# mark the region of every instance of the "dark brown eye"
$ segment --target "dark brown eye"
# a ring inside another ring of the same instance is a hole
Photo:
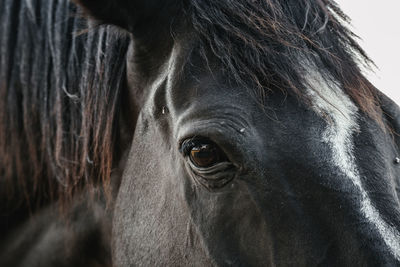
[[[183,145],[183,149],[185,150],[191,161],[195,166],[202,168],[206,168],[215,165],[220,162],[226,161],[226,156],[216,144],[211,141],[206,139],[202,139],[196,140],[190,139],[192,140],[185,141]]]

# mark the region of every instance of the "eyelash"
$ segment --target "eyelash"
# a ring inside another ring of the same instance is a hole
[[[185,156],[189,156],[192,149],[195,146],[199,143],[204,142],[210,142],[210,140],[206,138],[200,138],[192,137],[192,138],[184,140],[181,145],[180,148],[180,152]]]

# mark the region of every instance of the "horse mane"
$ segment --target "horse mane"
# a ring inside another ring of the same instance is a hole
[[[82,34],[77,33],[93,26],[80,15],[75,5],[70,4],[68,0],[38,0],[34,1],[22,0],[2,0],[0,6],[0,97],[0,187],[14,195],[13,199],[25,198],[32,200],[39,196],[49,199],[59,197],[60,193],[70,195],[76,190],[87,184],[109,181],[113,165],[113,155],[116,132],[116,118],[119,111],[120,92],[124,82],[126,53],[129,45],[130,39],[111,26],[103,26],[92,29]]]
[[[249,0],[237,1],[233,0],[217,1],[190,0],[186,1],[185,12],[191,22],[200,42],[199,51],[205,58],[209,49],[220,61],[224,71],[240,85],[255,89],[262,100],[271,91],[281,90],[296,96],[312,105],[309,101],[308,89],[312,89],[318,92],[318,88],[314,88],[308,79],[310,71],[318,72],[326,82],[338,84],[362,110],[381,125],[381,113],[376,95],[376,89],[361,72],[360,65],[371,68],[374,64],[357,42],[357,37],[348,27],[349,19],[333,0]]]

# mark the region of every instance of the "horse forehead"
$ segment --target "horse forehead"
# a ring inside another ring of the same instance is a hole
[[[153,90],[153,105],[155,110],[162,110],[166,108],[170,111],[175,111],[178,113],[184,113],[190,108],[213,108],[218,107],[218,112],[223,112],[225,106],[227,113],[228,110],[238,112],[247,113],[248,117],[257,121],[259,125],[263,125],[268,124],[276,119],[287,128],[295,128],[303,135],[311,134],[316,136],[306,129],[300,129],[296,122],[303,119],[308,120],[313,124],[318,124],[318,127],[325,126],[324,119],[316,120],[315,117],[323,118],[326,112],[331,113],[340,121],[342,114],[346,118],[346,114],[340,111],[340,105],[350,106],[354,109],[355,105],[350,100],[343,104],[343,99],[348,100],[347,98],[337,94],[332,102],[323,102],[333,96],[328,94],[329,90],[325,88],[322,92],[326,95],[319,99],[315,98],[313,107],[305,107],[305,105],[299,105],[297,98],[293,97],[294,101],[286,102],[287,94],[280,92],[276,92],[262,105],[261,98],[257,96],[256,90],[241,87],[229,82],[232,77],[226,77],[230,75],[223,72],[215,62],[211,59],[207,62],[201,57],[186,47],[181,46],[178,42],[172,49],[169,56],[162,67],[152,86]],[[304,113],[297,111],[305,109],[313,111]],[[276,116],[275,112],[281,112],[280,116]],[[320,80],[320,87],[325,86]],[[332,108],[332,105],[336,105],[338,109]]]

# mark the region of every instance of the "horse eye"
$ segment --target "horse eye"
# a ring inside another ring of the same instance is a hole
[[[217,164],[217,163],[226,161],[227,159],[225,155],[222,151],[216,144],[211,141],[206,139],[202,139],[196,140],[190,139],[192,140],[185,141],[183,145],[183,149],[185,150],[191,161],[195,166],[202,168],[212,167],[212,166]]]

